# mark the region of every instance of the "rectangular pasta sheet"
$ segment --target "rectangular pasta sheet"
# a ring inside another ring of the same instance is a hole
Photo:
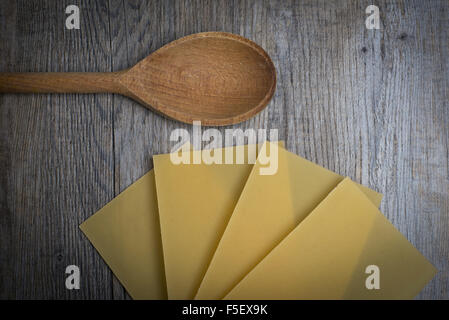
[[[431,280],[437,271],[380,212],[350,179],[345,179],[276,247],[226,296],[226,299],[412,299]]]

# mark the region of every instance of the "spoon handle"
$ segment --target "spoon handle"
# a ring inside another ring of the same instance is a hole
[[[0,93],[108,93],[122,93],[123,87],[120,85],[119,78],[124,71],[114,72],[99,73],[91,72],[77,72],[61,73],[57,72],[27,73],[0,73]]]

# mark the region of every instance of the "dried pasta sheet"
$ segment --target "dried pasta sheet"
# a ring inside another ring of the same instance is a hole
[[[260,153],[222,237],[196,295],[195,299],[221,299],[247,274],[290,232],[345,178],[294,154],[282,148],[278,148],[270,143],[266,143]],[[262,155],[270,154],[277,151],[278,159],[278,165],[275,174],[261,174],[262,170],[266,165]],[[376,206],[379,206],[382,195],[368,188],[358,185]]]
[[[167,299],[163,259],[154,175],[155,171],[151,170],[125,190],[105,206],[81,224],[80,228],[100,254],[133,299]]]
[[[227,295],[225,299],[409,299],[415,297],[419,292],[433,277],[437,271],[381,213],[348,177],[342,182],[313,210],[311,214],[288,235]]]
[[[189,152],[185,150],[183,155],[188,157],[188,163],[179,163],[171,160],[171,154],[154,155],[154,163],[164,258],[168,295],[168,299],[192,299],[195,294],[232,213],[253,166],[257,153],[257,145],[240,146],[216,149],[212,151],[214,156],[218,156],[222,158],[221,164],[206,162],[204,156],[210,150],[200,150]],[[226,154],[231,160],[226,164]],[[244,156],[240,162],[238,154]]]

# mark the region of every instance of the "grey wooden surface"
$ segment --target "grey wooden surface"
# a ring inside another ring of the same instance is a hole
[[[255,41],[268,51],[276,66],[278,77],[277,91],[267,109],[253,119],[233,127],[240,128],[276,128],[289,150],[341,174],[346,175],[385,194],[381,210],[392,222],[440,271],[417,298],[449,299],[449,4],[448,0],[412,1],[175,1],[1,0],[0,5],[0,71],[114,71],[131,66],[166,43],[190,33],[218,30],[236,33]],[[191,130],[189,126],[161,117],[126,98],[115,95],[22,95],[2,94],[0,98],[0,298],[107,299],[128,299],[128,295],[78,228],[79,224],[150,169],[152,155],[169,151],[172,147],[168,139],[172,129],[181,127]],[[81,8],[81,30],[65,30],[65,6],[76,3]],[[65,266],[75,264],[81,267],[81,289],[69,291],[65,287]],[[370,3],[380,6],[381,30],[365,30],[365,9]]]

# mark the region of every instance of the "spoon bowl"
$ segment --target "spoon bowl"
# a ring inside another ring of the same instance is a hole
[[[232,34],[217,32],[207,32],[188,36],[172,42],[153,53],[121,76],[120,81],[124,88],[128,89],[127,95],[156,110],[172,118],[189,123],[195,120],[199,120],[205,125],[225,125],[237,123],[246,120],[260,111],[267,105],[275,90],[276,76],[274,65],[266,52],[254,43],[242,37]]]
[[[84,93],[105,92],[118,93],[128,96],[145,106],[171,118],[187,123],[191,123],[196,120],[207,126],[219,126],[235,124],[246,120],[264,109],[274,94],[276,83],[276,71],[271,59],[263,49],[253,42],[238,35],[221,32],[206,32],[187,36],[174,41],[162,47],[139,62],[132,68],[118,72],[98,73],[0,73],[0,92],[55,92],[59,93],[70,92]]]

